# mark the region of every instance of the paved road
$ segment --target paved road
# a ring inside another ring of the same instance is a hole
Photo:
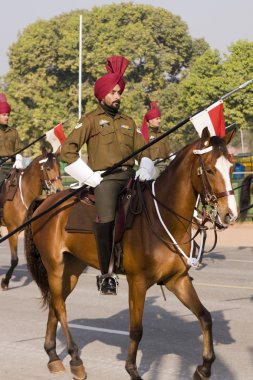
[[[242,227],[237,225],[219,234],[219,243],[214,252],[205,256],[203,269],[191,271],[197,291],[204,305],[211,311],[214,323],[214,343],[217,358],[213,366],[212,380],[251,380],[253,376],[253,330],[252,326],[253,304],[253,246],[252,241],[253,223]],[[71,379],[63,335],[60,326],[57,333],[59,352],[67,370],[65,374],[54,376],[47,371],[47,357],[43,349],[47,312],[40,308],[40,293],[27,272],[22,247],[24,241],[20,238],[20,264],[8,291],[0,293],[0,329],[1,333],[0,356],[0,379],[11,380],[25,379],[30,380]],[[128,347],[128,332],[127,284],[124,277],[120,277],[120,289],[117,297],[105,297],[98,295],[95,286],[96,271],[92,270],[82,276],[77,287],[70,298],[67,305],[69,322],[75,339],[80,347],[88,375],[88,380],[130,380],[124,369],[124,364]],[[140,374],[144,380],[191,380],[196,364],[200,364],[202,347],[199,325],[194,316],[171,294],[166,291],[167,301],[163,300],[159,286],[154,286],[148,293],[144,317],[144,335],[139,349],[138,360]],[[0,274],[1,278],[9,261],[8,246],[4,242],[0,247]]]

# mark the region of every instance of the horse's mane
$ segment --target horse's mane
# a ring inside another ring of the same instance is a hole
[[[176,153],[175,157],[161,174],[158,178],[159,178],[164,175],[169,171],[175,171],[182,162],[182,161],[187,155],[190,150],[192,151],[195,149],[203,149],[203,143],[200,137],[199,139],[187,145],[182,148]],[[224,156],[228,159],[229,155],[225,141],[221,138],[217,136],[213,136],[211,137],[210,138],[210,145],[214,147],[213,151],[214,153],[215,158],[216,157],[220,156],[220,152],[222,152]]]

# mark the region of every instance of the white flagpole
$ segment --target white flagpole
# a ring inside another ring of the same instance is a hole
[[[79,28],[79,74],[78,99],[78,116],[79,120],[81,118],[82,110],[82,88],[82,15],[80,15]]]
[[[242,89],[253,82],[253,79],[252,79],[250,80],[249,80],[245,82],[236,88],[226,94],[220,97],[222,98],[219,99],[223,99],[222,100],[226,98],[237,91]]]

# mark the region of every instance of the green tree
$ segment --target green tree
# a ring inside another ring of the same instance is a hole
[[[208,46],[204,40],[193,40],[189,34],[187,25],[180,18],[163,9],[146,5],[138,5],[130,3],[116,4],[99,7],[94,7],[91,11],[83,10],[60,15],[48,21],[40,20],[28,26],[9,50],[10,70],[5,79],[8,95],[15,111],[12,116],[12,123],[20,127],[22,139],[27,142],[39,136],[58,122],[72,115],[75,119],[67,127],[72,130],[77,115],[78,73],[79,14],[83,14],[83,25],[82,112],[88,112],[93,108],[95,103],[93,88],[96,79],[105,73],[105,58],[111,55],[124,55],[131,61],[125,76],[127,84],[122,104],[122,109],[133,116],[139,126],[149,100],[157,100],[162,111],[164,129],[170,127],[182,117],[184,111],[179,98],[178,85],[185,72],[196,58],[204,53]]]
[[[186,71],[185,75],[180,84],[180,97],[183,106],[187,113],[191,114],[217,100],[223,95],[247,81],[253,78],[253,42],[241,40],[232,44],[229,48],[229,54],[221,58],[217,50],[206,50],[202,56],[198,57]],[[253,86],[249,85],[248,87],[235,93],[224,100],[224,112],[227,126],[234,123],[243,128],[253,129]],[[185,140],[187,140],[187,133],[185,133]]]

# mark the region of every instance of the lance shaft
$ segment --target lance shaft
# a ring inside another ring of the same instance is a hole
[[[1,164],[5,163],[7,161],[11,158],[15,157],[15,156],[28,148],[45,137],[46,137],[46,133],[44,133],[44,134],[33,141],[24,147],[19,149],[19,150],[5,158],[6,159],[1,160]],[[74,117],[75,116],[72,116],[68,118],[61,123],[64,124],[68,121]]]
[[[215,103],[213,102],[207,106],[196,112],[192,115],[186,118],[160,136],[150,142],[126,157],[101,174],[102,178],[110,174],[117,168],[123,164],[136,155],[140,153],[162,139],[175,131],[181,127],[188,122],[191,118],[210,106]],[[11,232],[0,239],[0,243],[7,239],[16,233],[24,229],[28,225],[60,205],[70,198],[76,195],[82,191],[87,185],[84,184],[79,188],[71,192],[54,204],[47,209],[42,212],[31,218]],[[230,95],[241,89],[245,87],[249,84],[253,82],[253,79],[244,83],[237,88],[229,92],[221,97],[220,99],[224,99]]]

